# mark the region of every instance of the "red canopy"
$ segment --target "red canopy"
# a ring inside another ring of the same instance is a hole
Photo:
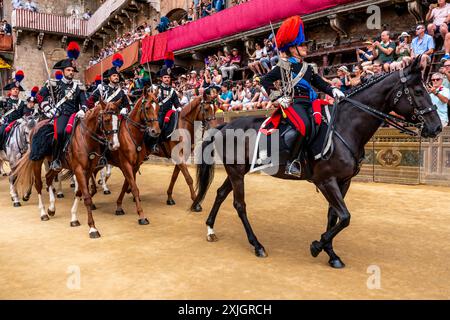
[[[284,1],[282,4],[273,0],[252,0],[195,21],[182,26],[177,27],[153,37],[148,37],[143,40],[143,52],[141,63],[152,61],[160,60],[164,58],[164,53],[160,54],[162,50],[171,51],[175,51],[191,47],[233,35],[242,32],[255,29],[267,25],[271,22],[277,22],[294,15],[298,15],[302,16],[352,2],[356,2],[356,0],[294,0]]]

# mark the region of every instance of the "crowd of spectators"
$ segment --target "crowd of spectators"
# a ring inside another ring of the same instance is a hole
[[[89,64],[90,66],[94,65],[107,57],[112,55],[117,52],[129,46],[136,41],[140,40],[149,35],[151,35],[151,29],[146,22],[137,28],[132,32],[125,32],[122,36],[115,39],[111,41],[109,41],[105,47],[101,49],[99,53],[91,58]]]

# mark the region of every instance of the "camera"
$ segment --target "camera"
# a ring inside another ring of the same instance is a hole
[[[404,37],[400,37],[399,39],[400,43],[404,42],[405,40],[405,38]]]

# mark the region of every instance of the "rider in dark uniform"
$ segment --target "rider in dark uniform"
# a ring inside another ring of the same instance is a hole
[[[282,80],[283,94],[279,100],[288,121],[295,130],[291,130],[290,134],[284,134],[284,142],[291,152],[291,158],[288,162],[286,168],[286,173],[298,176],[301,174],[301,165],[299,159],[301,153],[301,149],[306,136],[310,134],[312,111],[312,103],[318,97],[312,86],[327,94],[336,98],[344,97],[344,95],[339,89],[331,87],[321,76],[314,71],[313,67],[304,61],[307,54],[307,48],[304,33],[303,22],[299,16],[294,16],[283,22],[276,36],[277,47],[281,53],[285,53],[285,57],[280,57],[280,60],[276,67],[263,77],[261,83],[268,93],[274,89],[274,82],[278,80]]]
[[[125,115],[129,112],[130,105],[128,97],[120,85],[120,82],[124,80],[122,76],[119,71],[119,69],[123,64],[123,57],[119,54],[115,54],[113,57],[113,67],[103,73],[103,78],[108,80],[108,84],[99,84],[92,94],[88,100],[88,106],[92,108],[101,98],[106,102],[115,102],[121,100],[120,111],[120,115]]]
[[[32,115],[37,114],[37,111],[35,107],[37,100],[37,98],[36,97],[39,91],[39,88],[36,86],[32,88],[30,95],[27,99],[27,103],[25,108],[24,109],[24,116],[28,116]]]
[[[67,50],[68,58],[60,61],[55,64],[53,69],[62,70],[63,74],[62,79],[57,81],[56,84],[47,82],[40,91],[39,95],[40,107],[46,117],[55,119],[57,136],[53,143],[53,161],[50,167],[53,170],[60,171],[62,168],[60,157],[64,147],[65,139],[65,130],[68,122],[72,114],[76,114],[77,118],[84,118],[86,110],[87,111],[85,94],[76,82],[73,81],[74,73],[77,72],[75,61],[78,58],[80,50],[77,42],[70,42]]]
[[[6,135],[5,130],[10,123],[23,117],[26,106],[25,101],[19,98],[19,93],[24,90],[20,83],[24,79],[24,74],[22,70],[18,70],[15,75],[15,81],[8,84],[4,87],[4,90],[10,90],[9,97],[5,100],[2,99],[0,102],[0,108],[2,112],[0,131],[0,150],[2,149],[4,144]]]

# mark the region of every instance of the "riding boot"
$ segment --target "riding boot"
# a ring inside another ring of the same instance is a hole
[[[300,135],[295,144],[291,154],[291,160],[287,161],[285,173],[291,175],[298,177],[301,177],[301,153],[303,145],[304,137],[303,135]]]
[[[60,158],[62,143],[58,143],[60,142],[58,140],[54,140],[53,143],[53,157],[52,155],[53,160],[50,166],[50,169],[56,171],[56,172],[61,171],[62,167],[61,163]]]

